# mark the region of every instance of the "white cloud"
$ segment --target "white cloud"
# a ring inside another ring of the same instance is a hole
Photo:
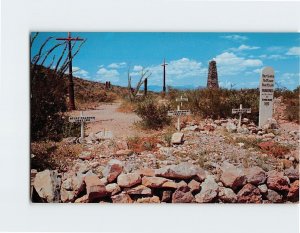
[[[99,81],[105,82],[106,81],[118,82],[119,80],[120,74],[117,70],[113,69],[108,69],[101,67],[103,68],[101,68],[97,71],[97,75],[96,80]]]
[[[286,57],[282,55],[278,54],[273,54],[269,55],[263,54],[264,55],[260,55],[259,58],[265,59],[278,60],[286,59]]]
[[[255,67],[259,67],[263,65],[262,61],[258,59],[248,59],[241,57],[239,57],[233,53],[225,52],[217,56],[213,59],[217,62],[218,72],[222,75],[234,75],[244,71],[249,68]]]
[[[291,48],[290,48],[286,54],[287,55],[291,55],[300,56],[300,47],[293,47]]]
[[[85,79],[90,79],[89,72],[85,70],[80,68],[80,67],[73,66],[72,69],[73,76]],[[69,70],[67,69],[65,73],[65,74],[69,74]]]
[[[260,74],[261,74],[262,69],[256,69],[252,71],[255,73]]]
[[[271,46],[267,48],[268,51],[273,52],[281,52],[285,51],[285,48],[281,46]]]
[[[143,67],[139,65],[136,65],[133,67],[133,71],[142,71]]]
[[[109,65],[108,64],[108,68],[114,69],[118,69],[123,68],[127,65],[126,62],[122,62],[118,63],[113,63]]]
[[[201,62],[187,58],[180,58],[182,59],[174,60],[170,61],[166,67],[166,79],[167,85],[172,85],[177,86],[190,84],[196,86],[199,82],[200,78],[204,76],[207,72],[207,68],[203,68]],[[162,85],[163,68],[160,64],[152,66],[146,67],[145,66],[145,70],[150,70],[151,74],[149,81],[151,80],[151,85]]]
[[[231,51],[235,51],[237,52],[239,51],[254,50],[261,48],[257,46],[250,46],[243,44],[241,45],[237,48],[232,48],[228,49]]]
[[[277,78],[275,76],[275,80],[277,84],[279,84],[280,87],[286,87],[292,89],[299,85],[300,81],[300,73],[291,73],[288,72],[284,73]]]
[[[248,39],[246,36],[236,35],[229,35],[227,36],[222,36],[222,38],[223,38],[235,41],[244,41]]]

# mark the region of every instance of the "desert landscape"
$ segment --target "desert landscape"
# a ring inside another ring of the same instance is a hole
[[[168,65],[164,59],[161,65],[161,90],[150,89],[151,76],[154,70],[141,68],[134,76],[128,68],[125,86],[112,83],[108,80],[104,82],[85,79],[73,73],[72,62],[89,41],[81,40],[77,37],[71,38],[69,34],[56,62],[44,63],[53,50],[44,48],[48,40],[36,45],[38,53],[31,54],[30,74],[31,78],[31,112],[30,191],[31,201],[35,203],[257,203],[298,203],[299,199],[299,85],[292,89],[275,86],[276,76],[270,74],[273,69],[265,66],[257,76],[260,87],[254,88],[236,88],[232,85],[226,88],[219,85],[218,62],[216,58],[208,61],[206,86],[195,88],[177,88],[166,84],[168,77]],[[35,45],[37,34],[31,33],[31,46]],[[79,40],[76,48],[74,40]]]

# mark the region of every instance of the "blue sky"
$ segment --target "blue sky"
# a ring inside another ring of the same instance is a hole
[[[291,89],[296,88],[299,84],[300,33],[175,33],[149,33],[145,32],[135,33],[121,32],[117,33],[97,32],[85,33],[73,32],[72,36],[88,39],[73,62],[74,75],[85,79],[102,82],[109,81],[113,84],[127,86],[127,73],[129,68],[134,81],[138,79],[141,69],[148,70],[152,73],[148,81],[148,85],[161,87],[163,70],[160,65],[165,57],[167,64],[167,85],[174,86],[188,86],[192,87],[205,86],[207,81],[208,61],[216,59],[220,86],[228,89],[232,85],[236,88],[258,88],[260,71],[264,66],[272,66],[275,71],[275,80],[278,85]],[[31,56],[35,55],[43,42],[48,36],[59,37],[65,37],[68,33],[41,32],[33,45]],[[53,39],[49,42],[48,47],[58,42]],[[55,52],[57,58],[61,51],[62,47]],[[49,58],[48,64],[53,59]]]

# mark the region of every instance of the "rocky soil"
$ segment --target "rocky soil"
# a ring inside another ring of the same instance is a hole
[[[182,125],[184,136],[176,142],[174,137],[169,142],[166,138],[167,132],[163,131],[155,135],[156,141],[154,145],[149,146],[150,141],[144,141],[145,145],[144,150],[138,151],[131,147],[126,138],[107,138],[100,134],[91,133],[82,144],[84,151],[73,161],[73,165],[62,170],[31,170],[31,196],[33,202],[67,202],[84,203],[88,202],[107,203],[206,203],[268,203],[299,202],[299,125],[290,123],[279,123],[272,118],[263,128],[258,128],[244,117],[242,127],[237,129],[237,119],[206,120],[202,121],[191,120]],[[78,138],[66,138],[63,143],[70,144],[79,142]]]

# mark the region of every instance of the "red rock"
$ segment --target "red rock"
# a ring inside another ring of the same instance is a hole
[[[108,195],[108,193],[105,186],[101,181],[96,175],[91,175],[93,176],[86,176],[84,179],[86,186],[87,194],[90,202],[97,198],[103,197]]]
[[[164,183],[163,183],[161,187],[163,188],[172,189],[177,189],[178,188],[178,184],[173,181],[168,181]]]
[[[126,141],[121,140],[117,140],[119,141],[116,141],[116,145],[119,150],[124,150],[128,149],[128,145]]]
[[[173,193],[172,198],[172,203],[191,203],[195,202],[195,198],[194,197],[190,191],[190,189],[187,185],[186,187],[182,187],[178,189]]]
[[[200,190],[200,183],[194,180],[191,180],[188,184],[188,186],[191,190],[192,193],[197,192],[201,191]]]
[[[281,203],[283,200],[282,196],[275,191],[274,190],[268,189],[267,196],[266,194],[267,199],[273,203]]]
[[[172,191],[166,190],[168,191],[163,191],[162,196],[161,202],[162,201],[163,202],[167,202],[171,201],[172,195]]]
[[[264,170],[259,167],[255,166],[257,167],[253,167],[245,169],[245,172],[247,179],[248,182],[254,185],[259,185],[265,183],[266,179],[267,178],[265,173]]]
[[[133,203],[133,201],[128,194],[124,193],[120,193],[122,194],[115,195],[111,197],[113,203]]]
[[[299,201],[299,180],[297,180],[293,182],[290,186],[289,191],[287,196],[288,200],[295,202]]]
[[[274,146],[274,142],[272,141],[265,141],[267,142],[262,142],[257,145],[263,150],[268,151]]]
[[[186,187],[189,185],[184,181],[183,180],[178,183],[177,184],[177,188]]]
[[[273,170],[274,171],[269,171],[267,174],[268,178],[267,179],[267,184],[268,188],[277,191],[289,191],[289,185],[288,178],[284,176],[282,172],[278,172]]]
[[[160,177],[146,177],[146,176],[142,178],[142,184],[147,187],[152,188],[158,188],[162,187],[163,184],[169,181],[170,181],[170,180]]]
[[[230,164],[228,164],[222,168],[223,170],[222,174],[220,179],[224,186],[228,187],[234,190],[242,186],[246,183],[246,177],[242,169],[237,168],[234,166]]]
[[[125,189],[125,192],[130,195],[150,195],[152,194],[152,190],[149,188],[143,185],[140,185],[129,189]]]
[[[155,176],[155,170],[150,168],[143,168],[141,169],[136,171],[136,173],[140,175],[141,177],[146,176],[151,176],[149,177]]]
[[[211,125],[204,125],[203,129],[206,131],[207,131],[211,132],[215,130],[215,127]]]
[[[147,197],[143,198],[136,199],[138,200],[135,202],[140,203],[160,203],[160,201],[159,197],[155,196],[151,197]]]
[[[262,197],[258,188],[253,185],[248,183],[238,192],[237,197],[238,203],[261,203],[262,199]]]
[[[75,203],[88,203],[89,200],[88,195],[85,195],[75,200]]]
[[[121,161],[113,159],[114,160],[110,160],[107,165],[104,169],[102,173],[107,179],[108,183],[114,182],[121,173],[122,173],[123,169],[123,163]]]
[[[122,150],[118,150],[116,153],[117,156],[128,156],[134,153],[133,152],[133,151],[129,149],[124,149]]]
[[[118,185],[123,188],[129,188],[135,185],[141,184],[142,180],[139,174],[134,173],[131,173],[127,174],[122,174],[118,176],[117,181]]]

